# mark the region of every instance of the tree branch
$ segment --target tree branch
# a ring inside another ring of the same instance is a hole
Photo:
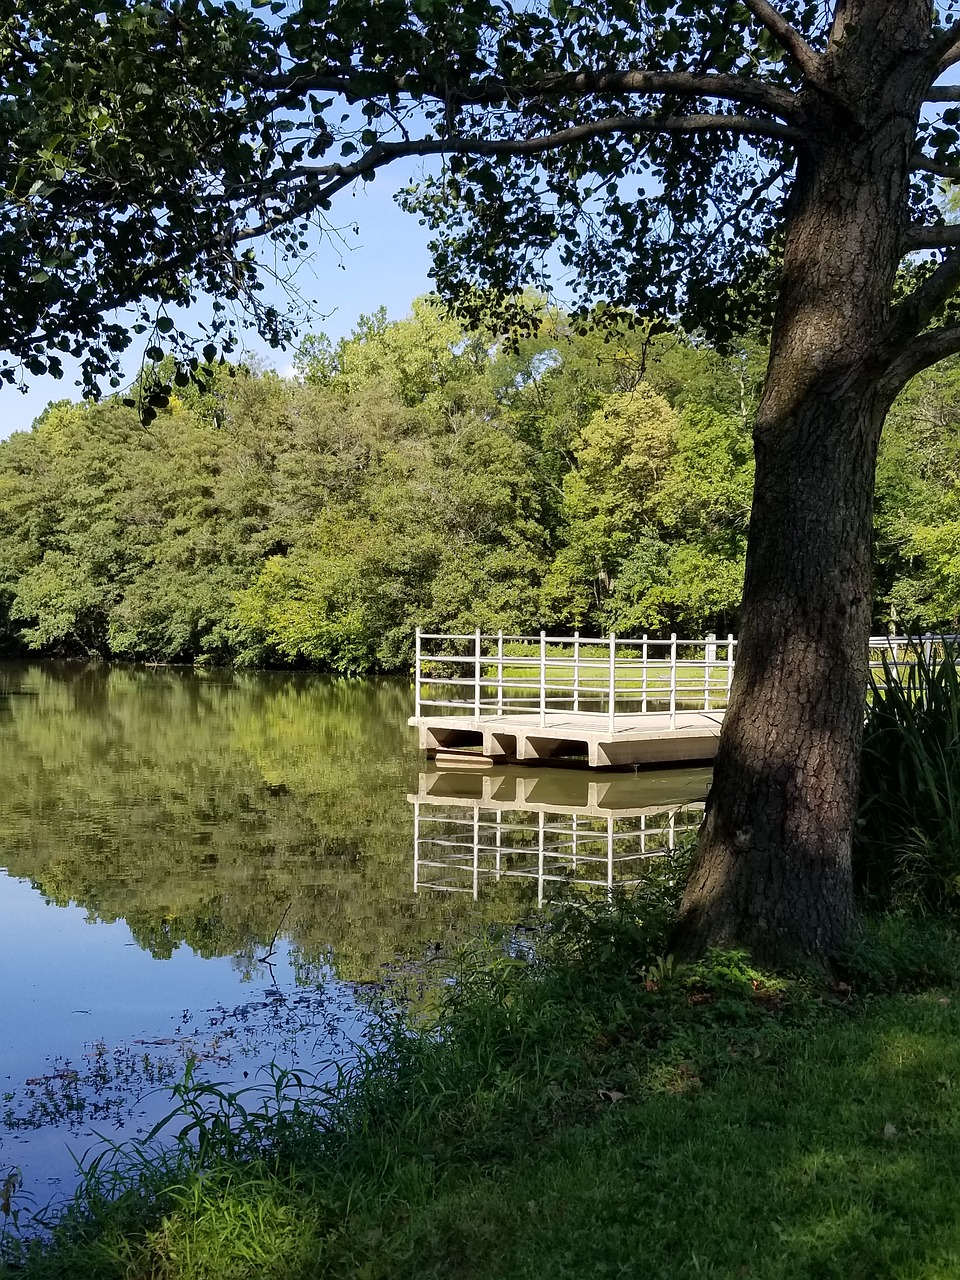
[[[256,87],[269,91],[281,91],[287,100],[311,92],[333,92],[352,102],[385,94],[403,94],[415,99],[435,99],[453,106],[485,106],[562,96],[603,97],[622,95],[668,94],[689,98],[715,98],[746,106],[758,107],[786,121],[799,119],[798,99],[788,90],[750,77],[732,74],[694,74],[686,72],[633,71],[588,71],[572,72],[528,82],[509,83],[489,76],[463,87],[444,85],[420,76],[385,77],[373,90],[367,75],[361,88],[350,71],[310,72],[258,77]]]
[[[805,41],[803,37],[768,0],[742,0],[743,4],[774,38],[806,78],[816,83],[821,79],[822,69],[822,61],[820,55]]]
[[[906,232],[904,249],[905,253],[916,251],[960,246],[960,224],[945,224],[941,226],[932,226],[920,224],[912,224]]]
[[[757,136],[793,143],[803,141],[803,134],[780,122],[733,115],[695,115],[684,117],[614,117],[588,122],[549,134],[520,139],[433,138],[377,143],[350,165],[300,166],[293,174],[302,176],[308,181],[288,209],[232,237],[228,242],[234,244],[264,236],[318,208],[324,208],[335,195],[357,180],[369,176],[398,158],[437,155],[479,155],[505,158],[534,157],[571,144],[624,133],[674,133],[695,134],[717,130],[727,131],[742,136]]]
[[[884,343],[888,359],[894,359],[907,343],[912,342],[930,323],[947,300],[955,294],[960,286],[960,250],[953,250],[918,287],[892,310],[889,333]]]
[[[949,356],[960,353],[960,324],[931,330],[914,338],[889,365],[879,384],[880,393],[887,396],[891,402],[911,379],[926,368]]]
[[[913,171],[928,172],[949,180],[960,182],[960,166],[954,166],[937,161],[922,155],[915,155],[910,163]]]
[[[934,86],[929,90],[925,96],[925,101],[930,102],[938,102],[947,103],[960,102],[960,85],[945,85],[941,86]]]
[[[950,25],[935,42],[934,55],[939,57],[938,71],[942,72],[960,60],[960,20]],[[936,101],[941,99],[930,99]]]
[[[483,155],[505,158],[535,156],[572,144],[624,133],[645,134],[671,133],[696,134],[713,131],[726,131],[741,136],[756,136],[795,143],[803,141],[803,133],[779,122],[746,116],[702,114],[682,117],[618,116],[587,122],[548,134],[519,139],[430,138],[376,144],[352,165],[322,166],[312,170],[305,166],[303,171],[345,178],[351,181],[398,158],[444,154]]]

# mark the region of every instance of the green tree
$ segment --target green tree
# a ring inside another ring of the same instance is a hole
[[[447,156],[447,165],[410,200],[437,229],[436,280],[474,316],[491,288],[505,310],[521,283],[560,260],[584,295],[671,318],[720,340],[774,311],[771,352],[756,428],[756,483],[747,553],[737,676],[677,945],[745,944],[767,957],[828,957],[848,941],[854,922],[850,854],[871,606],[870,536],[874,466],[882,424],[895,395],[915,373],[960,349],[960,328],[943,312],[960,279],[960,233],[935,208],[936,182],[957,175],[956,88],[937,81],[960,57],[954,0],[838,0],[826,7],[804,0],[743,0],[596,6],[397,3],[387,14],[378,0],[277,1],[266,15],[218,0],[13,1],[2,32],[3,106],[8,136],[0,249],[0,343],[36,368],[58,344],[85,354],[92,378],[127,339],[107,317],[116,304],[148,298],[147,314],[172,331],[167,302],[189,302],[201,286],[223,300],[244,299],[274,342],[283,320],[260,302],[250,243],[267,235],[296,255],[307,217],[324,214],[338,193],[401,158]],[[901,263],[925,251],[935,256],[912,269],[912,288],[902,291]],[[782,269],[760,269],[771,251]]]

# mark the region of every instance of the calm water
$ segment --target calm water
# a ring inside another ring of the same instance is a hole
[[[346,682],[305,676],[45,665],[0,666],[0,1183],[12,1168],[23,1173],[18,1201],[26,1212],[69,1190],[74,1178],[74,1156],[95,1148],[99,1135],[113,1139],[142,1132],[170,1108],[165,1086],[179,1078],[188,1059],[210,1078],[242,1084],[270,1061],[312,1070],[349,1054],[368,1022],[364,995],[398,957],[425,957],[455,945],[484,922],[518,920],[573,879],[599,888],[642,875],[644,861],[698,820],[696,808],[675,812],[706,793],[705,770],[597,776],[577,771],[439,771],[426,765],[406,724],[412,696],[404,683]]]

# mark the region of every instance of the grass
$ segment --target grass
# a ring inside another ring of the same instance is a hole
[[[46,1243],[10,1255],[4,1280],[308,1280],[348,1276],[366,1280],[584,1280],[611,1276],[877,1280],[953,1280],[960,1272],[960,983],[960,933],[947,923],[888,916],[876,919],[832,986],[805,974],[761,974],[740,954],[716,954],[696,966],[676,966],[661,953],[676,884],[667,866],[662,884],[606,907],[573,906],[557,915],[532,960],[514,937],[496,939],[461,956],[457,984],[442,989],[434,1006],[384,1024],[382,1042],[352,1080],[323,1100],[281,1075],[252,1111],[244,1098],[183,1084],[183,1137],[162,1159],[136,1147],[90,1171],[86,1190]],[[299,1101],[279,1111],[285,1090]]]

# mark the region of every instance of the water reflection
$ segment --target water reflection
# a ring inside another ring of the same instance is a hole
[[[3,1035],[0,1039],[0,1184],[9,1168],[21,1167],[37,1205],[69,1186],[74,1171],[66,1140],[81,1154],[97,1131],[115,1137],[135,1131],[169,1109],[160,1086],[181,1075],[186,1061],[229,1085],[241,1085],[272,1059],[300,1070],[349,1053],[369,1021],[364,995],[398,956],[431,956],[454,948],[481,924],[515,921],[574,876],[609,888],[608,819],[613,819],[614,881],[629,877],[662,836],[652,809],[670,810],[703,799],[706,771],[634,776],[510,769],[474,776],[429,772],[407,723],[412,695],[406,682],[348,682],[301,674],[237,673],[54,664],[0,665],[0,972],[4,974]],[[416,886],[410,880],[411,794],[418,826]],[[468,889],[459,893],[426,891],[427,884]]]
[[[651,776],[557,771],[532,772],[508,768],[486,772],[458,772],[440,769],[420,774],[418,792],[408,795],[414,814],[414,890],[467,895],[479,902],[482,885],[513,880],[535,888],[538,907],[555,897],[558,886],[614,891],[635,885],[643,878],[645,862],[674,849],[679,839],[695,831],[701,820],[709,771],[695,770]]]

